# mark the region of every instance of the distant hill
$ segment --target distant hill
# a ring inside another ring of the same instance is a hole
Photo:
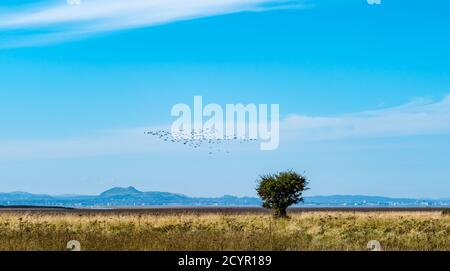
[[[100,207],[115,206],[261,206],[260,199],[253,197],[238,197],[227,195],[220,197],[190,197],[185,195],[165,192],[142,192],[131,186],[125,188],[119,187],[115,187],[103,192],[99,195],[90,196],[82,195],[63,195],[59,196],[41,195],[22,192],[0,193],[0,205],[7,206],[27,205],[28,206],[53,206],[76,207],[91,207],[96,206]],[[333,196],[318,196],[306,197],[302,206],[324,206],[328,207],[333,206],[339,207],[348,206],[391,207],[399,206],[404,207],[431,206],[450,206],[450,199],[421,199],[393,198],[372,196],[354,195],[335,195]]]
[[[131,186],[126,188],[116,187],[112,188],[100,194],[101,197],[108,197],[119,196],[123,196],[138,195],[143,193],[139,191],[135,188]]]

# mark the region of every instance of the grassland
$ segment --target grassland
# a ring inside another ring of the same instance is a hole
[[[269,214],[257,213],[222,214],[218,213],[150,213],[112,212],[102,213],[64,212],[48,213],[19,211],[21,212],[0,212],[0,250],[64,250],[67,242],[73,239],[80,240],[83,250],[251,250],[275,250],[280,251],[303,250],[364,250],[368,241],[374,239],[379,240],[385,250],[450,250],[450,215],[445,215],[441,212],[319,212],[293,213],[288,220],[274,220]]]

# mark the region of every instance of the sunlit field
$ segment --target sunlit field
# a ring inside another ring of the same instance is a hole
[[[450,250],[450,215],[437,212],[313,212],[291,214],[289,219],[274,220],[270,214],[247,213],[235,214],[196,213],[170,214],[113,212],[105,213],[62,212],[50,213],[28,212],[0,212],[0,250],[65,250],[68,241],[74,239],[80,241],[82,250],[237,250],[268,250],[285,251],[308,250],[366,250],[367,241],[379,240],[384,250]]]

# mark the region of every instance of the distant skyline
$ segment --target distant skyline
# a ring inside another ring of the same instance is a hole
[[[255,196],[256,181],[259,175],[290,169],[305,173],[311,180],[311,190],[304,195],[370,195],[421,198],[448,198],[450,194],[450,40],[450,2],[445,0],[419,1],[383,0],[381,5],[368,5],[366,0],[327,0],[289,1],[253,0],[185,1],[178,0],[160,1],[82,0],[80,5],[68,5],[66,0],[8,0],[0,2],[0,192],[21,191],[48,194],[97,194],[113,186],[133,186],[143,191],[164,191],[196,196]],[[279,104],[281,116],[280,148],[275,151],[260,151],[257,143],[227,145],[228,154],[223,152],[210,155],[207,149],[196,149],[164,142],[143,134],[148,130],[169,127],[174,119],[169,113],[173,105],[179,103],[192,104],[195,95],[203,96],[205,103]]]

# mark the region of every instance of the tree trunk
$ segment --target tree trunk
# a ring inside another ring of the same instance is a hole
[[[275,218],[283,218],[287,217],[287,208],[280,208],[275,210],[275,215],[274,213]]]

